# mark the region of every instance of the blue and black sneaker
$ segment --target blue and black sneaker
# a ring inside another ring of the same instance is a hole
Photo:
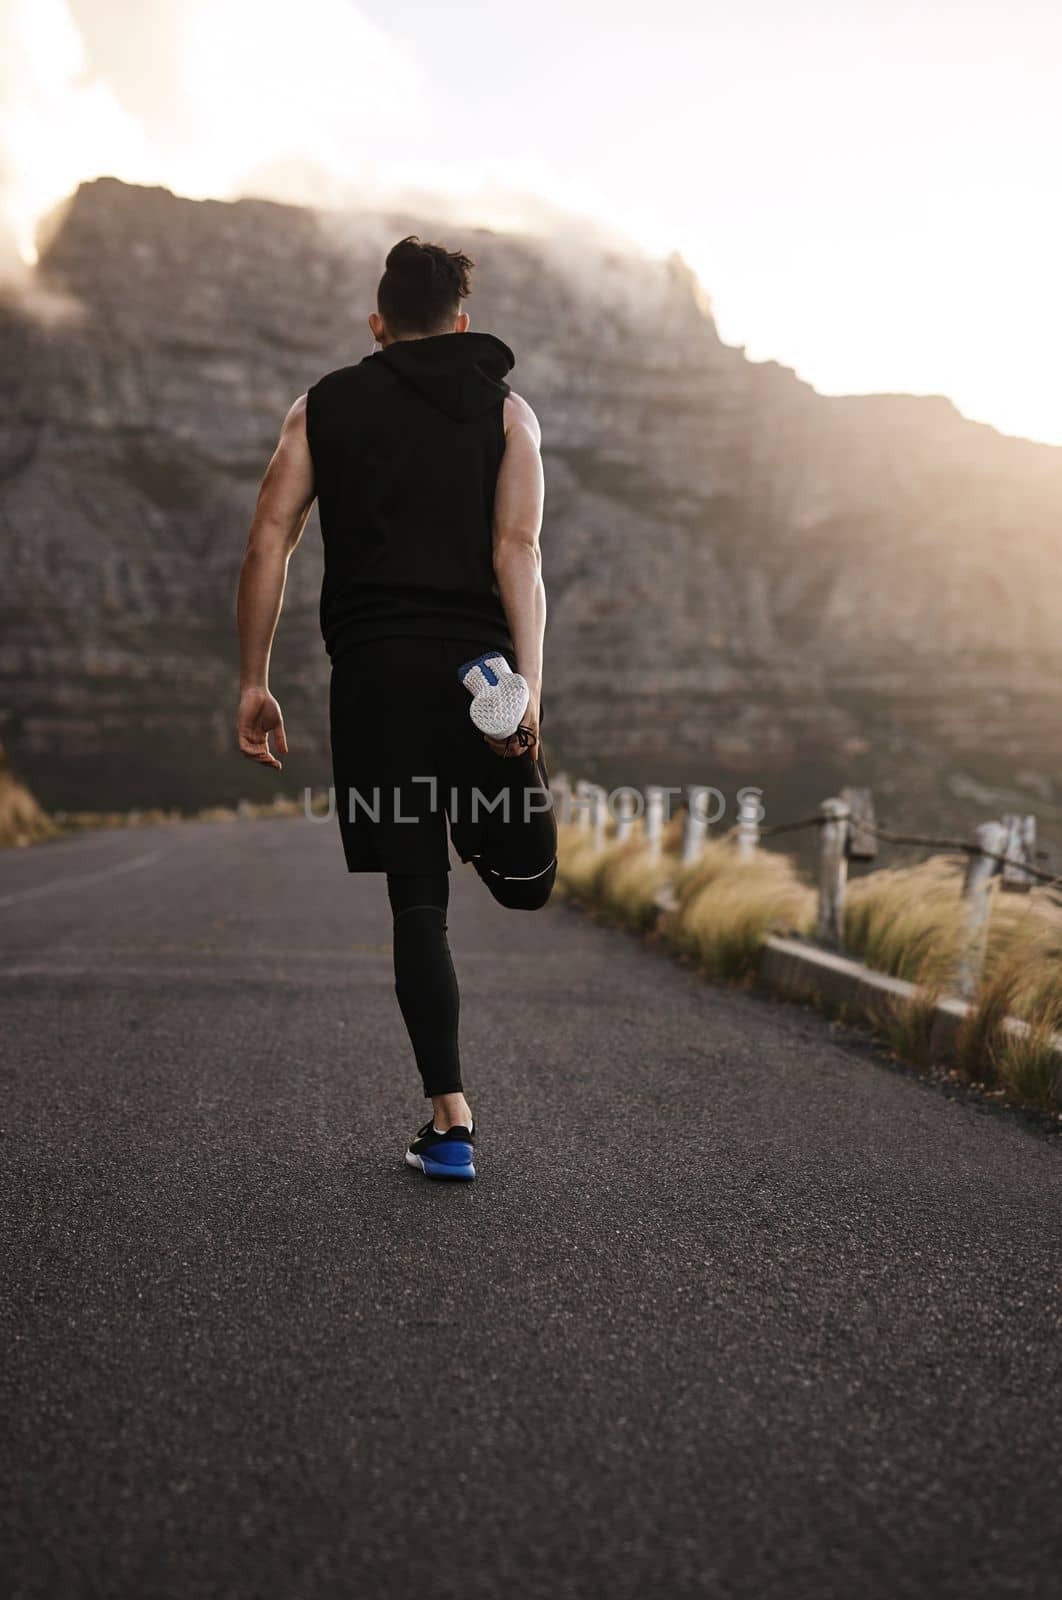
[[[452,1126],[446,1133],[440,1133],[435,1129],[433,1121],[429,1120],[420,1130],[407,1149],[405,1159],[409,1165],[420,1170],[426,1177],[451,1180],[472,1180],[477,1176],[473,1162],[474,1130],[475,1124],[467,1128],[461,1125]]]

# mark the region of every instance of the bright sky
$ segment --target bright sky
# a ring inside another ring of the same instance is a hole
[[[778,358],[826,393],[896,390],[949,394],[964,412],[1010,431],[1062,443],[1062,184],[1062,0],[654,0],[538,0],[520,7],[470,0],[188,0],[0,0],[0,188],[9,223],[26,251],[33,216],[81,178],[103,171],[196,194],[274,191],[310,199],[350,185],[384,195],[397,182],[466,195],[488,220],[509,221],[508,191],[530,192],[605,220],[653,251],[682,250],[710,292],[721,334],[757,359]]]

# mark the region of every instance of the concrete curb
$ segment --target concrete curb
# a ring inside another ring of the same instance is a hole
[[[915,984],[874,971],[857,961],[795,939],[771,935],[763,950],[758,974],[765,986],[787,997],[820,1005],[829,1010],[848,1009],[870,1019],[885,1013],[893,1005],[914,1000],[920,992]],[[929,1044],[934,1056],[946,1059],[954,1056],[960,1026],[973,1008],[957,997],[942,997],[934,1005]],[[1005,1030],[1019,1037],[1028,1031],[1028,1024],[1017,1018],[1006,1019]],[[1056,1037],[1055,1054],[1062,1070],[1062,1037]]]
[[[812,1004],[828,1012],[845,1012],[873,1026],[886,1020],[892,1008],[914,1001],[920,993],[917,985],[876,971],[858,961],[800,939],[774,935],[768,938],[761,954],[758,975],[763,986],[787,998]],[[956,996],[939,997],[934,1005],[929,1026],[928,1049],[933,1059],[946,1063],[955,1059],[961,1026],[974,1007]],[[676,911],[679,903],[671,884],[665,884],[656,892],[655,903],[662,914]],[[1055,1101],[1062,1109],[1062,1034],[1055,1034],[1053,1052],[1056,1068]],[[1021,1018],[1007,1017],[1003,1024],[1004,1032],[1016,1038],[1027,1034],[1030,1026]]]

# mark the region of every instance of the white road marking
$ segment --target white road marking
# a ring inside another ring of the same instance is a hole
[[[147,866],[163,858],[169,851],[158,850],[144,854],[113,866],[86,873],[56,879],[46,884],[0,896],[0,908],[35,899],[69,888],[80,887]]]

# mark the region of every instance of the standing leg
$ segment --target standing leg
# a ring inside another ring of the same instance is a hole
[[[394,917],[393,946],[396,995],[424,1084],[424,1094],[433,1100],[434,1127],[442,1133],[454,1124],[471,1128],[471,1115],[462,1087],[458,1041],[459,991],[447,939],[446,915],[449,892],[449,873],[441,871],[427,874],[387,874],[388,894]]]

